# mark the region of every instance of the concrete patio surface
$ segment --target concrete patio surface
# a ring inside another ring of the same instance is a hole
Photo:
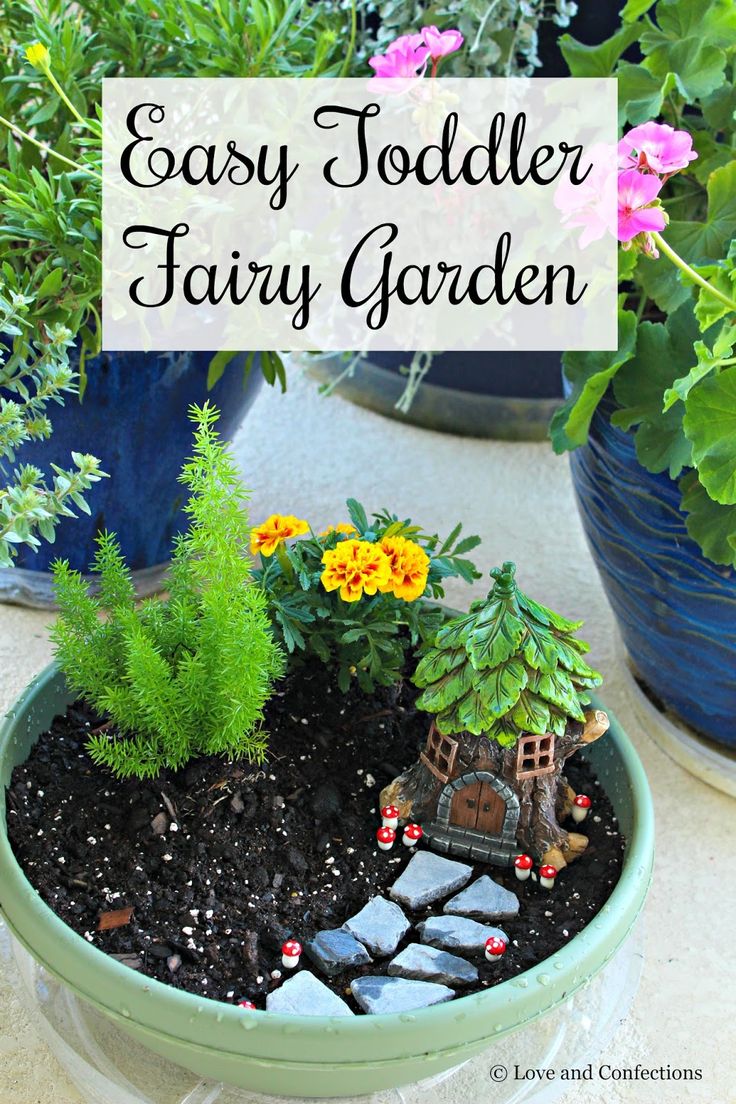
[[[736,1100],[732,1065],[736,1034],[736,972],[733,949],[736,891],[733,874],[736,803],[689,775],[665,756],[637,723],[626,696],[624,672],[613,621],[583,536],[572,492],[567,459],[554,457],[548,444],[521,444],[463,439],[401,425],[337,399],[320,397],[313,383],[292,373],[289,392],[284,396],[264,387],[235,442],[246,483],[254,489],[250,515],[255,522],[275,511],[307,517],[316,528],[345,519],[344,499],[354,495],[370,510],[386,506],[432,530],[449,531],[458,519],[484,539],[474,556],[485,570],[508,558],[517,561],[519,582],[527,592],[566,615],[584,617],[594,665],[606,675],[601,697],[633,738],[648,773],[655,799],[658,847],[654,882],[646,909],[646,943],[642,982],[632,1010],[598,1061],[621,1067],[689,1067],[703,1070],[700,1082],[587,1082],[568,1093],[564,1104],[598,1101],[616,1104],[731,1104]],[[79,1104],[81,1098],[47,1048],[6,981],[0,973],[0,1104]],[[47,635],[48,614],[0,605],[0,715],[52,655]],[[461,606],[489,588],[485,578],[472,589],[452,584],[448,598]],[[145,472],[141,472],[141,493],[145,494]]]

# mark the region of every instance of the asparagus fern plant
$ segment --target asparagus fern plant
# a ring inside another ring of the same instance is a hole
[[[66,560],[54,564],[55,587],[60,616],[52,631],[58,662],[72,688],[108,720],[90,739],[87,747],[93,760],[121,776],[154,777],[165,767],[177,769],[197,754],[221,754],[262,762],[267,738],[261,727],[263,707],[272,690],[273,680],[283,673],[283,656],[272,636],[264,591],[251,578],[251,563],[244,553],[249,530],[244,493],[234,461],[214,428],[219,413],[210,404],[190,409],[196,427],[194,453],[179,479],[190,490],[188,531],[178,538],[172,564],[169,598],[153,598],[136,607],[131,578],[113,534],[101,534],[92,570],[99,576],[99,594],[91,597],[80,574],[71,570]]]
[[[444,734],[464,732],[486,736],[502,746],[513,746],[523,733],[563,735],[568,719],[584,721],[583,707],[589,703],[587,689],[599,685],[602,679],[583,659],[589,645],[573,636],[583,623],[570,621],[530,599],[516,587],[514,564],[509,562],[491,572],[495,582],[489,596],[473,603],[468,614],[455,617],[438,632],[434,645],[425,652],[417,667],[413,682],[423,690],[415,705],[435,715],[436,728]]]

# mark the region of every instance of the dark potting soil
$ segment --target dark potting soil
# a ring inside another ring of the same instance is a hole
[[[319,930],[338,927],[377,894],[386,894],[412,855],[399,841],[389,853],[376,849],[380,789],[415,759],[426,738],[427,715],[413,709],[414,690],[407,684],[366,697],[357,688],[345,696],[331,689],[322,668],[302,671],[285,682],[266,710],[271,751],[262,769],[209,757],[152,781],[118,780],[92,763],[84,748],[86,735],[100,720],[78,702],[39,739],[27,762],[15,769],[7,796],[10,843],[27,877],[58,916],[91,943],[143,973],[181,989],[232,1003],[245,996],[263,1008],[265,994],[289,975],[281,964],[281,945],[290,935],[304,943]],[[620,874],[624,846],[610,805],[588,765],[578,757],[568,762],[566,774],[574,790],[592,795],[594,807],[581,829],[591,838],[586,854],[560,874],[551,892],[531,880],[520,884],[512,870],[476,863],[473,876],[487,873],[517,894],[522,905],[516,919],[499,922],[511,941],[500,964],[488,964],[482,955],[469,956],[479,968],[480,989],[514,976],[549,957],[580,931],[607,900]],[[347,986],[360,973],[386,974],[387,958],[328,980],[304,956],[303,963],[358,1011]],[[128,923],[109,930],[98,930],[101,915],[132,908]],[[442,909],[442,902],[408,917],[414,923]],[[417,937],[410,931],[399,949]]]

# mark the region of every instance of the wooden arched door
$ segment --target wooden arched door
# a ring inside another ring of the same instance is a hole
[[[506,802],[487,781],[475,781],[453,793],[450,814],[450,824],[466,828],[474,829],[485,834],[497,836],[502,832],[506,810]]]

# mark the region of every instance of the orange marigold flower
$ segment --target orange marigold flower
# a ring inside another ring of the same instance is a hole
[[[327,591],[333,591],[339,589],[341,598],[348,603],[359,600],[363,594],[374,595],[388,581],[390,574],[390,565],[387,557],[380,546],[369,542],[352,539],[347,539],[338,543],[335,549],[326,549],[321,560],[325,567],[320,580]]]
[[[343,534],[349,536],[358,535],[358,531],[352,523],[340,522],[334,526],[330,525],[320,533],[320,536],[325,537],[334,532],[338,534]]]
[[[430,563],[428,555],[420,545],[410,539],[398,536],[384,538],[380,543],[389,561],[390,567],[390,578],[380,589],[383,593],[391,592],[398,598],[409,602],[421,597],[425,590]]]
[[[259,553],[263,556],[271,556],[283,541],[306,533],[309,529],[309,523],[292,515],[283,515],[273,514],[259,525],[252,528],[250,536],[250,550],[253,555]]]

